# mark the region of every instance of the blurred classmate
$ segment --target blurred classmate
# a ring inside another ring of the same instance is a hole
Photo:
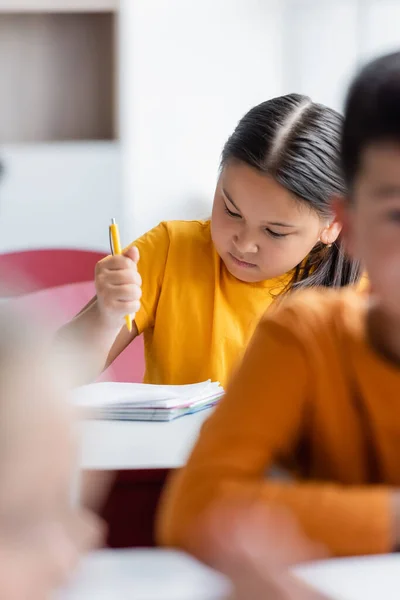
[[[146,234],[126,250],[125,256],[108,257],[97,265],[95,279],[97,295],[62,332],[87,342],[91,371],[88,378],[94,378],[120,354],[136,336],[144,332],[146,359],[145,382],[156,384],[185,384],[210,379],[226,383],[233,366],[241,356],[259,319],[275,297],[289,290],[315,286],[339,287],[357,281],[359,274],[358,264],[345,257],[339,237],[341,225],[332,215],[330,197],[347,193],[339,162],[339,146],[342,117],[334,111],[298,94],[291,94],[264,102],[250,110],[239,123],[223,149],[220,173],[215,193],[211,221],[180,221],[163,223]],[[136,314],[131,335],[123,325],[126,313]]]
[[[7,600],[48,600],[49,594],[65,580],[75,566],[81,552],[100,541],[100,530],[95,517],[71,506],[72,484],[77,467],[72,415],[66,399],[66,383],[61,370],[54,360],[50,360],[45,342],[37,343],[43,335],[21,321],[21,316],[11,314],[2,308],[0,312],[0,567],[0,598]]]
[[[196,543],[189,535],[191,526],[210,505],[221,497],[246,497],[290,509],[309,538],[323,543],[335,556],[391,552],[400,546],[400,52],[376,60],[363,69],[350,88],[346,106],[342,145],[342,160],[349,190],[346,196],[337,199],[337,210],[349,252],[364,263],[371,283],[371,292],[363,297],[352,290],[310,290],[295,294],[276,310],[268,313],[259,325],[242,364],[232,379],[225,397],[205,425],[188,464],[172,482],[166,494],[161,512],[159,533],[164,544],[192,548]],[[282,465],[292,472],[295,482],[265,481],[265,475],[272,464]]]

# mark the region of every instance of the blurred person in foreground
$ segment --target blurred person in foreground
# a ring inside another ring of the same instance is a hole
[[[365,296],[352,290],[309,290],[294,294],[261,321],[244,359],[230,383],[226,395],[204,427],[187,465],[171,483],[163,501],[159,526],[159,537],[163,543],[196,551],[196,540],[188,536],[193,524],[212,503],[224,496],[253,498],[267,506],[276,505],[290,509],[308,538],[322,542],[333,555],[360,555],[392,552],[400,546],[400,52],[379,58],[365,66],[351,85],[347,100],[342,138],[342,162],[349,193],[335,199],[338,218],[343,225],[342,234],[350,254],[364,263],[372,288]],[[266,480],[265,474],[273,464],[285,467],[293,474],[293,482]]]
[[[81,553],[101,541],[101,529],[95,517],[73,506],[71,501],[73,481],[77,471],[77,454],[72,410],[65,397],[69,382],[58,360],[50,355],[43,330],[38,331],[30,324],[23,322],[20,314],[13,314],[1,307],[0,312],[0,579],[0,598],[6,600],[47,600],[53,590],[63,583],[75,567]]]
[[[100,542],[102,531],[98,521],[89,513],[76,508],[71,502],[72,485],[77,469],[73,410],[67,400],[67,391],[73,381],[60,366],[69,355],[49,356],[49,347],[43,330],[39,331],[21,321],[21,314],[6,312],[3,307],[0,311],[0,425],[2,432],[0,441],[0,598],[6,600],[51,600],[53,592],[66,582],[76,566],[81,554]],[[230,504],[211,510],[202,524],[202,532],[208,531],[206,543],[210,542],[214,565],[231,580],[233,587],[232,600],[317,600],[318,596],[307,587],[286,574],[283,568],[292,563],[324,555],[324,549],[303,539],[295,525],[284,514],[263,512],[264,507]],[[268,544],[259,535],[261,523],[270,533]],[[91,490],[93,498],[97,499],[99,489]]]

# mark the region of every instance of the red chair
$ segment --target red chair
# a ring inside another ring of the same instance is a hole
[[[49,326],[55,330],[71,319],[95,294],[93,279],[95,265],[106,254],[84,250],[51,249],[24,251],[0,255],[0,279],[3,284],[0,297],[13,297],[13,303],[35,317],[44,318]],[[100,380],[115,381],[128,381],[139,382],[143,380],[144,366],[143,339],[140,337],[131,344],[102,376]]]
[[[106,256],[103,252],[73,249],[34,249],[14,252],[0,255],[0,281],[10,284],[9,289],[3,290],[1,295],[16,296],[44,289],[60,286],[66,284],[90,281],[94,280],[94,270],[97,262]]]

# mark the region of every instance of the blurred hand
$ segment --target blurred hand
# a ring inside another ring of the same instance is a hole
[[[103,520],[99,517],[90,511],[82,508],[74,511],[68,524],[68,532],[76,550],[78,559],[83,555],[92,550],[100,548],[104,545],[107,529]]]
[[[300,530],[295,519],[288,511],[280,507],[267,507],[264,503],[245,501],[227,501],[214,506],[201,521],[201,534],[195,537],[204,540],[204,544],[196,547],[196,555],[228,577],[232,582],[234,591],[233,600],[266,600],[270,598],[276,600],[317,600],[323,597],[288,573],[288,567],[298,563],[325,558],[329,555],[324,547],[307,539]]]
[[[124,317],[129,314],[133,317],[137,313],[140,308],[141,289],[142,281],[137,266],[139,259],[139,252],[137,248],[132,247],[123,255],[109,256],[97,263],[95,273],[95,284],[100,315],[107,326],[116,327],[122,326]]]

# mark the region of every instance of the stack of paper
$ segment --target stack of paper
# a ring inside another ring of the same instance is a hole
[[[77,406],[87,410],[89,416],[100,419],[169,421],[178,417],[196,412],[214,405],[225,392],[218,382],[207,381],[202,383],[177,386],[164,386],[128,383],[100,383],[84,386],[74,391],[73,400]]]

